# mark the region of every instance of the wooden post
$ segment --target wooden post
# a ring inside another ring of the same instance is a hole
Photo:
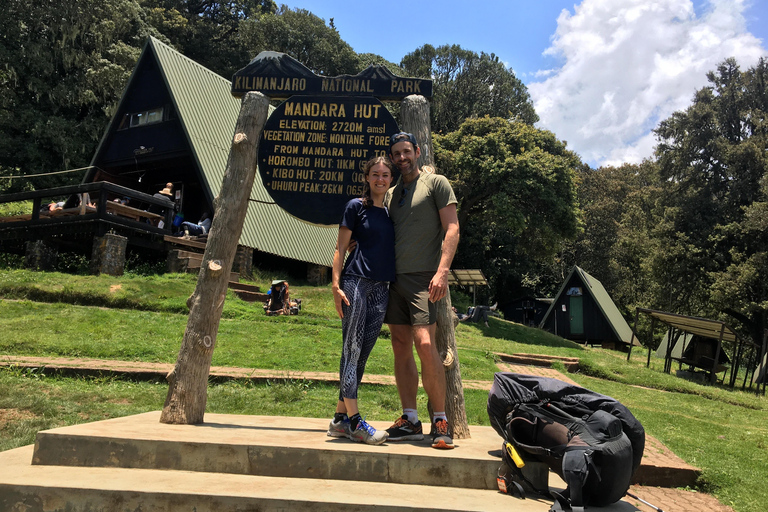
[[[257,92],[250,92],[243,99],[221,189],[214,203],[215,212],[195,290],[187,301],[190,312],[180,351],[174,368],[168,375],[169,389],[160,420],[162,423],[183,424],[202,424],[207,400],[207,385],[211,361],[224,302],[231,268],[244,220],[255,174],[259,139],[267,118],[269,101],[267,97]]]
[[[459,360],[456,346],[450,292],[445,297],[437,303],[436,346],[443,359],[446,381],[446,414],[453,431],[453,437],[459,439],[471,438],[467,420]],[[423,167],[428,165],[434,168],[434,156],[431,137],[430,108],[428,101],[421,95],[411,95],[404,99],[401,106],[401,126],[403,130],[414,134],[421,147],[421,155],[418,166]]]

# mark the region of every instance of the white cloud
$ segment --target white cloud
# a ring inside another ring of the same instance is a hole
[[[543,81],[529,83],[528,87],[541,120],[538,126],[552,131],[593,166],[637,162],[652,155],[655,140],[650,131],[675,111],[689,107],[695,90],[707,85],[706,74],[726,58],[735,57],[743,70],[753,65],[766,53],[759,40],[747,31],[744,16],[745,0],[710,0],[698,17],[691,0],[583,0],[572,13],[564,9],[558,19],[558,26],[546,54],[562,59],[561,67],[540,73]]]

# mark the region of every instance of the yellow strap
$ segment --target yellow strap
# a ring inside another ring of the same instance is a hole
[[[507,451],[515,464],[518,468],[523,468],[525,464],[523,460],[518,453],[511,443],[507,442],[506,441],[505,446]]]

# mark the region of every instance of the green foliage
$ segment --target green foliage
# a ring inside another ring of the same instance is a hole
[[[411,76],[431,78],[433,82],[433,96],[431,107],[432,131],[438,133],[454,132],[467,118],[488,116],[499,117],[532,125],[539,120],[526,87],[495,55],[464,50],[459,45],[445,45],[436,48],[427,44],[406,55],[400,65]]]
[[[0,270],[4,270],[19,269],[23,267],[24,261],[24,257],[20,255],[11,253],[0,253]]]
[[[142,21],[140,4],[135,0],[85,0],[74,2],[29,2],[11,0],[4,4],[3,16],[0,20],[0,61],[5,63],[0,79],[0,164],[0,174],[10,175],[17,174],[26,175],[81,167],[87,164],[137,58],[144,39],[152,31]],[[44,188],[80,180],[82,173],[36,178],[30,182],[36,188]],[[23,190],[29,181],[17,180],[9,191]]]
[[[361,67],[359,58],[349,45],[342,40],[335,28],[326,25],[324,21],[305,9],[291,9],[283,4],[276,12],[263,15],[257,19],[245,19],[240,28],[242,43],[253,57],[265,50],[283,52],[297,59],[315,73],[330,76],[346,74],[356,74]]]
[[[209,69],[225,77],[230,77],[238,70],[245,66],[255,55],[242,39],[242,29],[248,20],[257,22],[262,16],[270,15],[278,9],[274,0],[237,0],[226,2],[217,2],[209,0],[143,0],[143,5],[147,22],[168,38],[181,53]]]
[[[677,311],[716,313],[709,300],[710,288],[715,282],[722,291],[743,264],[743,276],[767,274],[759,255],[768,249],[764,232],[750,231],[752,223],[744,216],[749,212],[759,212],[767,197],[760,184],[768,174],[768,158],[765,154],[768,138],[766,123],[768,112],[768,62],[762,60],[753,68],[743,73],[734,59],[728,59],[707,75],[711,85],[698,91],[691,106],[662,122],[656,132],[660,142],[657,151],[661,178],[671,182],[663,199],[667,209],[655,235],[668,250],[654,255],[655,268],[673,269],[665,275],[672,293],[678,297]],[[765,309],[757,305],[766,299],[766,288],[757,283],[751,292],[729,299],[719,295],[718,307],[751,316],[752,332],[759,335],[765,326]]]
[[[754,67],[742,72],[734,59],[728,59],[707,75],[710,85],[696,92],[691,106],[663,121],[655,131],[659,142],[655,160],[636,165],[583,170],[580,174],[579,200],[584,213],[585,229],[574,245],[567,244],[560,255],[565,267],[577,263],[600,280],[629,319],[637,306],[724,320],[748,338],[761,344],[768,321],[768,170],[768,62],[763,59]],[[651,336],[645,323],[639,327],[645,341]]]
[[[10,202],[0,203],[0,217],[12,216],[25,214],[31,212],[32,205],[32,201],[18,201],[16,202]]]
[[[660,305],[654,302],[655,284],[647,268],[647,263],[658,242],[651,237],[652,230],[658,229],[660,209],[658,205],[663,188],[660,181],[658,167],[654,162],[646,161],[641,164],[626,164],[619,167],[602,167],[598,169],[581,168],[579,175],[578,197],[584,220],[584,230],[570,248],[570,252],[562,253],[565,268],[570,269],[575,263],[592,275],[598,277],[614,301],[631,311],[637,306]]]
[[[434,142],[437,166],[451,181],[459,201],[458,210],[461,238],[455,262],[457,268],[481,268],[492,283],[491,288],[493,296],[509,297],[512,290],[519,290],[523,275],[532,269],[536,263],[550,260],[566,240],[573,239],[579,231],[579,215],[576,196],[576,171],[581,165],[579,158],[551,133],[520,122],[509,122],[503,118],[467,119],[457,131],[443,135],[435,135]]]
[[[167,267],[167,260],[158,258],[155,254],[145,254],[137,252],[129,252],[126,256],[124,271],[127,275],[148,276],[146,277],[164,274]]]

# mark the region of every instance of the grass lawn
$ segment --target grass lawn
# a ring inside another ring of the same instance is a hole
[[[768,477],[768,408],[765,396],[696,383],[662,373],[662,361],[652,358],[651,368],[646,368],[646,352],[637,349],[628,363],[625,354],[583,347],[545,332],[492,318],[489,327],[460,323],[456,333],[463,378],[493,380],[497,353],[538,353],[580,358],[579,372],[569,375],[584,387],[615,397],[630,408],[648,431],[685,460],[703,470],[698,488],[713,494],[739,512],[762,512],[768,499],[768,489],[763,483]],[[77,276],[3,269],[0,280],[0,354],[82,357],[174,363],[187,321],[185,302],[196,286],[195,276],[169,275],[146,277]],[[341,331],[329,288],[291,285],[292,296],[302,298],[303,310],[297,317],[265,317],[259,305],[246,303],[228,294],[213,356],[213,365],[308,371],[338,371]],[[40,371],[11,368],[0,370],[0,451],[32,443],[37,430],[160,409],[168,388],[164,382],[132,382],[114,378],[75,378],[44,374]],[[208,412],[329,417],[339,392],[335,386],[303,379],[276,383],[229,382],[209,385]],[[395,387],[366,385],[361,388],[361,404],[370,419],[388,421],[400,413]],[[392,374],[392,356],[386,326],[366,368],[372,374]],[[488,425],[485,391],[464,390],[469,424]],[[255,282],[265,289],[274,276],[260,275]],[[426,417],[426,395],[419,395],[420,414]]]

